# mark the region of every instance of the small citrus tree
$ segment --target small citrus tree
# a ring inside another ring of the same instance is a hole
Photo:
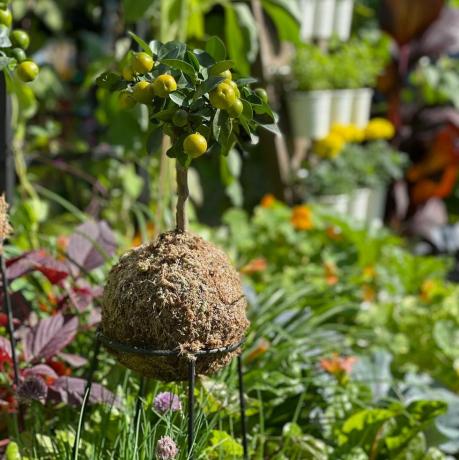
[[[119,73],[108,71],[99,76],[96,83],[101,87],[118,92],[122,108],[131,109],[137,104],[148,105],[152,127],[148,142],[150,150],[159,150],[164,133],[170,137],[172,146],[167,152],[168,156],[176,159],[178,193],[177,212],[177,231],[186,231],[187,225],[185,205],[188,197],[187,170],[191,162],[204,155],[227,155],[234,144],[257,143],[257,138],[254,133],[259,126],[277,133],[276,118],[268,104],[267,92],[261,88],[253,89],[249,86],[257,82],[251,77],[235,79],[231,70],[236,63],[226,59],[225,45],[216,36],[209,39],[204,50],[188,48],[186,44],[175,41],[163,44],[157,41],[146,43],[133,33],[130,34],[143,50],[139,52],[131,51]]]

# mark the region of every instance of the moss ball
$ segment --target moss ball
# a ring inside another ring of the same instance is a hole
[[[108,338],[133,346],[164,350],[180,350],[180,356],[156,357],[112,351],[123,365],[145,376],[167,381],[187,379],[188,363],[192,353],[201,350],[225,347],[240,342],[249,324],[246,315],[246,300],[243,293],[239,275],[223,251],[200,237],[189,233],[168,232],[160,235],[156,241],[141,246],[126,253],[112,269],[108,277],[102,301],[102,331]],[[209,374],[225,366],[240,350],[196,357],[196,373]]]

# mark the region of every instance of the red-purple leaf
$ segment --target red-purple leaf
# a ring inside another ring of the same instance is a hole
[[[76,273],[82,268],[88,271],[92,270],[104,264],[105,260],[114,255],[116,247],[116,241],[113,233],[105,221],[95,222],[97,221],[89,221],[77,227],[75,232],[70,238],[67,250],[68,257],[74,264]]]
[[[0,336],[0,352],[2,352],[6,353],[7,356],[11,358],[11,345],[9,340],[2,336]]]
[[[13,313],[13,318],[18,320],[21,322],[28,318],[31,310],[29,305],[27,301],[21,292],[18,291],[11,294],[10,295]],[[3,302],[3,292],[0,292],[0,311],[4,311]]]
[[[72,286],[69,290],[69,297],[74,306],[80,311],[84,311],[92,302],[95,297],[100,297],[103,291],[100,287],[94,288],[88,283],[83,280],[79,280],[78,285]]]
[[[59,359],[60,358],[71,366],[75,368],[81,367],[87,364],[87,359],[79,355],[74,354],[70,354],[62,352],[58,354]]]
[[[58,377],[57,373],[49,366],[45,364],[39,364],[29,368],[25,369],[22,373],[23,377],[26,377],[30,375],[38,375],[46,379],[46,377],[50,377],[54,379],[57,379]]]
[[[51,283],[56,284],[66,278],[69,274],[69,268],[65,263],[61,262],[46,254],[45,250],[39,250],[26,253],[20,257],[7,262],[7,275],[10,280],[14,280],[31,272],[37,270],[44,274],[48,278]]]
[[[86,380],[72,377],[60,377],[50,385],[48,394],[51,399],[57,402],[62,402],[73,405],[81,405],[83,399],[86,386]],[[112,404],[116,406],[120,406],[120,400],[110,391],[99,384],[93,382],[91,389],[89,400],[92,403],[101,403]]]
[[[67,345],[72,341],[76,334],[78,327],[78,318],[74,317],[66,321],[62,314],[58,314],[42,320],[34,328],[29,330],[25,338],[25,347],[24,352],[26,361],[33,362],[42,359],[49,359],[58,353]]]

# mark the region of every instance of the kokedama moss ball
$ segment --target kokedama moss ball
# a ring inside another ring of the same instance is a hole
[[[212,244],[193,234],[176,232],[168,232],[160,235],[157,240],[130,251],[123,256],[110,272],[104,292],[102,304],[102,331],[108,338],[134,346],[164,350],[180,349],[182,353],[177,357],[155,357],[112,351],[122,364],[146,376],[169,381],[186,379],[190,354],[200,350],[224,347],[240,342],[249,324],[246,315],[246,301],[242,291],[240,279],[225,253]],[[225,366],[238,351],[197,357],[196,370],[197,374],[209,374]]]

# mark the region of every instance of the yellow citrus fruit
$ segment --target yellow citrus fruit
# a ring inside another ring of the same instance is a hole
[[[213,90],[209,94],[210,103],[216,108],[225,110],[232,106],[236,99],[236,94],[232,86],[226,82],[222,82]]]
[[[183,142],[183,148],[185,152],[193,158],[196,158],[204,154],[207,150],[207,142],[205,138],[200,133],[196,132],[196,133],[191,134],[186,137]]]
[[[39,68],[37,64],[31,60],[27,60],[20,63],[16,68],[16,73],[19,79],[25,82],[30,82],[36,79],[39,73]]]
[[[153,86],[155,95],[163,98],[167,97],[170,93],[175,91],[177,88],[177,84],[173,76],[166,74],[164,74],[157,77],[152,84]]]
[[[131,66],[135,74],[136,73],[143,74],[147,73],[151,71],[154,65],[154,61],[151,56],[144,52],[138,52],[133,55],[131,62]]]
[[[136,104],[136,101],[131,93],[126,90],[124,90],[120,92],[119,96],[119,100],[120,106],[124,109],[129,109],[133,108]]]
[[[225,71],[220,73],[218,76],[224,77],[225,79],[233,81],[232,80],[232,74],[230,70],[225,70]]]
[[[243,104],[241,100],[240,99],[236,99],[233,105],[226,110],[231,118],[236,118],[240,116],[243,110]]]
[[[30,41],[29,35],[24,30],[18,29],[16,29],[11,32],[10,37],[11,42],[14,46],[19,47],[25,50],[29,47]]]
[[[129,65],[125,65],[122,70],[122,76],[124,80],[128,81],[132,81],[134,77],[134,73],[132,67]]]
[[[239,98],[241,95],[238,87],[236,83],[232,80],[230,80],[228,79],[223,82],[228,84],[233,88],[234,92],[235,90],[236,98]]]
[[[5,27],[10,27],[12,23],[12,15],[10,10],[6,9],[0,9],[0,24],[7,26]]]
[[[133,90],[133,97],[137,102],[145,104],[149,104],[153,102],[154,93],[152,85],[146,81],[140,81],[134,85]]]
[[[268,95],[265,89],[263,88],[257,88],[256,87],[255,92],[260,99],[265,103],[268,103]]]

